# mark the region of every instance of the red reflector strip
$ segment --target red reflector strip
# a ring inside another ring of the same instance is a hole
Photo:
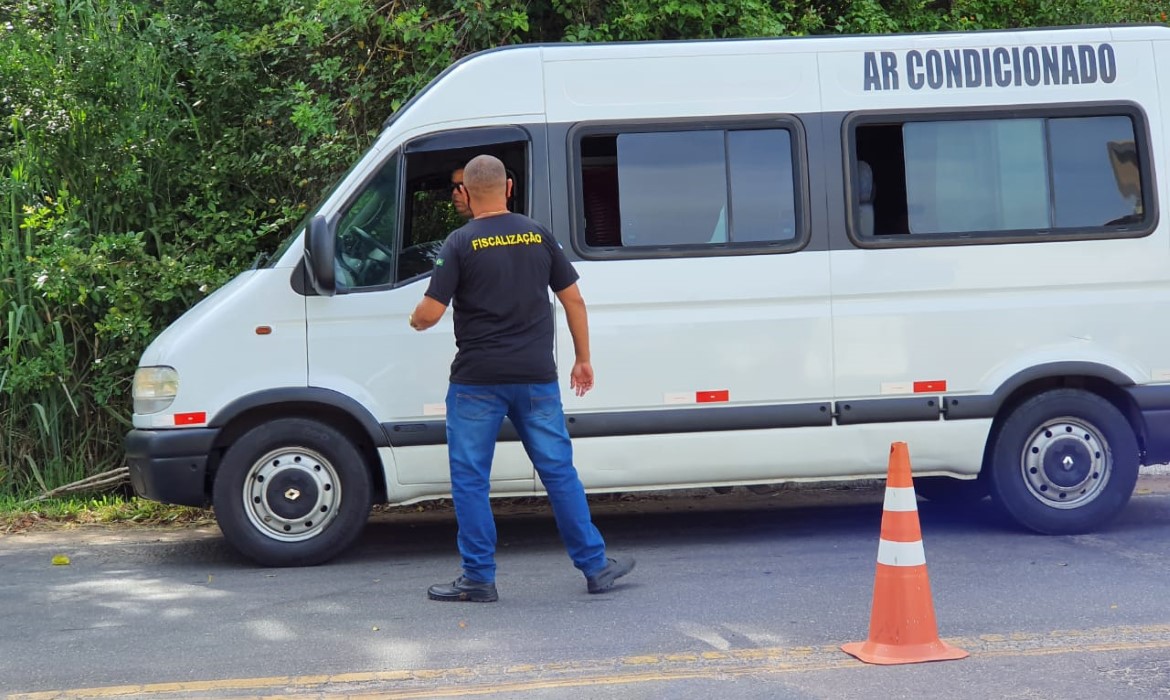
[[[174,415],[174,425],[184,425],[201,424],[206,423],[206,412],[192,412],[190,413],[180,413]]]
[[[913,383],[913,389],[914,393],[944,392],[947,391],[947,384],[946,380],[935,380],[933,381],[917,381]]]
[[[703,403],[729,402],[729,390],[718,390],[716,391],[704,391],[696,392],[696,403]]]

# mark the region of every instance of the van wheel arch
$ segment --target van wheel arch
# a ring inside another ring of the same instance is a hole
[[[1099,396],[1110,402],[1123,414],[1139,441],[1139,450],[1145,451],[1145,429],[1140,410],[1130,394],[1125,391],[1112,379],[1096,374],[1076,375],[1050,375],[1031,379],[1007,392],[996,411],[988,437],[981,476],[985,473],[991,457],[991,448],[997,435],[1008,415],[1024,402],[1042,393],[1062,388],[1080,389]],[[1125,376],[1113,371],[1115,377]]]

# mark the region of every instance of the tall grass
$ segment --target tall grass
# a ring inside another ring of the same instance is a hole
[[[5,214],[0,221],[0,319],[3,332],[0,341],[0,493],[22,493],[46,489],[81,478],[95,455],[86,447],[98,428],[82,420],[81,411],[74,397],[76,384],[73,373],[68,370],[70,360],[82,349],[69,339],[61,319],[56,318],[51,305],[39,294],[35,279],[30,279],[28,260],[33,257],[32,234],[22,229],[21,199],[26,199],[33,185],[20,179],[20,169],[12,168],[4,180]]]
[[[361,44],[375,46],[377,35],[324,48],[327,38],[343,36],[350,18],[374,13],[362,0],[290,0],[280,3],[207,3],[191,0],[0,0],[0,496],[44,491],[121,465],[121,440],[130,424],[130,380],[142,350],[170,321],[254,260],[258,249],[270,249],[304,213],[304,201],[359,151],[371,134],[352,135],[333,129],[311,137],[289,123],[308,113],[307,125],[337,123],[331,110],[344,108],[351,121],[366,113],[365,105],[387,102],[375,71],[364,72],[368,85],[354,94],[350,68],[363,64]],[[346,60],[332,59],[327,74],[306,63],[312,49],[346,54]],[[333,93],[314,102],[315,89]],[[377,122],[390,110],[376,106]]]
[[[140,294],[121,278],[134,274],[136,246],[167,193],[167,163],[157,154],[165,148],[183,102],[175,95],[175,77],[151,42],[142,40],[145,26],[133,4],[100,0],[60,0],[50,4],[7,5],[0,14],[16,20],[0,51],[0,96],[12,112],[10,133],[0,133],[0,317],[0,494],[20,495],[44,491],[117,466],[121,460],[120,439],[128,423],[127,375],[94,370],[108,354],[130,364],[150,331],[138,324],[119,356],[118,341],[127,339],[110,317],[112,308],[123,314]],[[124,299],[114,298],[107,290],[122,284]]]

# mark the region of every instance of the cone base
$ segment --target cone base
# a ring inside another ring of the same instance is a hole
[[[842,645],[842,650],[866,663],[888,665],[962,659],[970,655],[966,651],[937,640],[929,643],[910,645],[896,645],[871,642],[858,642]]]

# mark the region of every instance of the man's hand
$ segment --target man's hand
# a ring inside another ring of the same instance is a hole
[[[568,326],[573,340],[575,357],[575,363],[570,374],[570,386],[578,397],[584,396],[594,386],[594,373],[590,362],[589,345],[589,336],[586,306],[576,283],[575,283],[555,294],[564,307]]]
[[[417,331],[423,331],[435,325],[441,318],[445,312],[447,307],[443,304],[430,297],[424,296],[408,319],[409,325]]]
[[[594,386],[594,373],[590,362],[581,362],[579,361],[574,364],[570,374],[570,386],[575,392],[578,397],[584,396]]]

